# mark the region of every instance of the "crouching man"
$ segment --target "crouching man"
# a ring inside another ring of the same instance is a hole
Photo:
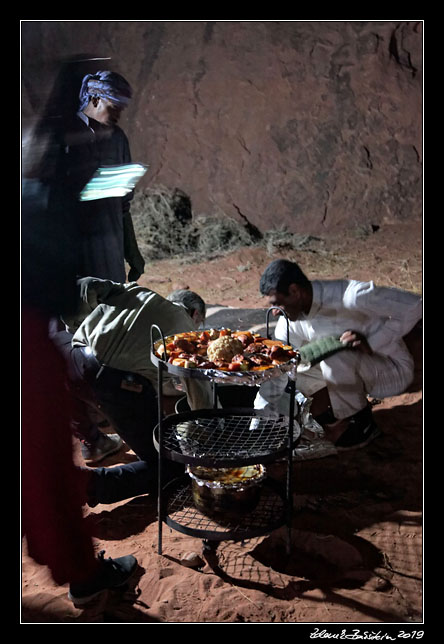
[[[295,349],[329,335],[338,338],[347,347],[313,366],[299,367],[296,386],[306,397],[313,397],[312,412],[325,431],[327,437],[339,449],[348,449],[365,446],[380,433],[373,419],[367,396],[381,398],[402,394],[413,380],[414,361],[402,338],[422,319],[422,298],[412,293],[394,288],[378,287],[372,282],[363,282],[352,280],[310,281],[295,262],[278,259],[270,263],[261,276],[259,291],[269,299],[269,306],[280,306],[289,318],[289,342]],[[255,408],[288,414],[288,399],[285,393],[287,378],[283,377],[264,382],[255,399]],[[274,333],[277,339],[287,342],[287,325],[285,317],[280,316]]]
[[[205,318],[206,308],[204,301],[192,291],[177,291],[166,298],[134,282],[123,284],[91,277],[77,280],[80,287],[80,300],[77,313],[64,319],[66,328],[53,333],[52,339],[62,352],[67,362],[69,373],[69,388],[72,394],[74,412],[72,422],[73,433],[83,442],[82,451],[100,450],[106,455],[120,448],[123,439],[139,458],[138,462],[117,467],[88,469],[88,505],[112,502],[147,492],[156,483],[158,455],[153,442],[153,430],[158,421],[158,370],[151,360],[151,326],[157,325],[165,336],[198,328]],[[208,382],[192,378],[183,378],[182,383],[191,409],[212,408],[212,391]],[[104,416],[118,434],[112,435],[102,434],[97,427],[91,424],[91,408]],[[171,463],[172,475],[184,467]]]

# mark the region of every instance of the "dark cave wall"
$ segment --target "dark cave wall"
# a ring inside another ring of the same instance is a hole
[[[106,22],[22,22],[22,110],[24,123],[42,110],[57,72],[59,59],[86,52],[113,60],[97,63],[97,68],[111,68],[125,75],[136,93],[121,122],[130,139],[133,159],[151,165],[142,185],[181,189],[191,197],[194,214],[225,214],[238,219],[239,211],[262,230],[285,225],[292,231],[317,233],[421,217],[422,173],[422,22],[364,22],[244,21]]]

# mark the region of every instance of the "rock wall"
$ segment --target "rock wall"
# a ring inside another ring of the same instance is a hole
[[[262,230],[284,226],[293,232],[318,233],[422,217],[422,22],[296,21],[118,21],[26,21],[22,23],[22,109],[24,120],[39,113],[48,99],[60,60],[71,56],[108,57],[112,60],[88,62],[89,67],[113,69],[125,75],[136,93],[121,122],[131,142],[133,158],[151,166],[140,187],[159,185],[184,191],[191,198],[194,214],[224,214],[237,219],[241,214]]]

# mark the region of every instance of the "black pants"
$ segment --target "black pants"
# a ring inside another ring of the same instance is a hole
[[[157,454],[153,441],[153,431],[158,421],[157,396],[152,384],[146,379],[139,375],[101,366],[93,355],[88,355],[83,348],[73,348],[72,353],[72,358],[81,375],[81,382],[74,385],[73,393],[91,405],[96,407],[107,419],[127,444],[141,460],[148,462],[157,461]]]
[[[69,380],[69,388],[78,409],[86,405],[99,411],[109,422],[130,448],[134,451],[140,462],[120,466],[82,469],[83,474],[91,479],[88,484],[90,506],[99,503],[110,503],[151,491],[157,482],[158,454],[153,441],[153,432],[158,420],[157,395],[151,383],[140,375],[110,368],[100,364],[91,352],[82,347],[71,347],[72,336],[65,331],[60,331],[52,338],[64,356],[68,366]],[[183,466],[167,462],[165,475],[169,478],[183,472]],[[77,436],[82,436],[82,427],[78,424],[75,432]],[[85,431],[88,426],[88,419],[85,419]],[[81,417],[76,414],[77,421]]]
[[[157,466],[141,460],[118,466],[90,468],[79,468],[81,475],[84,479],[84,484],[87,491],[87,497],[86,501],[91,508],[99,504],[111,504],[122,500],[157,491]],[[179,472],[170,476],[178,475]]]

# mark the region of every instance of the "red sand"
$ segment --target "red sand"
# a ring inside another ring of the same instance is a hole
[[[422,523],[423,477],[422,460],[422,339],[418,337],[414,347],[418,373],[408,393],[383,401],[374,408],[375,418],[384,434],[364,449],[294,465],[294,509],[291,556],[285,556],[285,528],[245,543],[221,542],[214,556],[197,568],[186,567],[182,559],[192,551],[202,556],[202,541],[163,527],[163,554],[157,554],[156,499],[152,494],[84,511],[98,549],[106,549],[106,557],[134,553],[140,567],[129,589],[123,593],[109,593],[89,609],[75,609],[67,597],[67,588],[55,585],[47,568],[37,565],[28,555],[23,540],[22,623],[243,623],[310,623],[319,628],[324,624],[419,624],[422,620]],[[346,276],[421,291],[421,225],[407,225],[386,227],[366,239],[337,242],[334,258],[301,252],[296,257],[312,277],[339,277],[342,267]],[[265,305],[257,295],[258,275],[270,259],[263,250],[249,248],[201,265],[181,265],[179,274],[177,261],[159,262],[148,267],[143,282],[165,294],[181,284],[202,293],[209,303],[249,308]],[[134,459],[134,454],[123,451],[103,462],[106,466]],[[285,472],[281,463],[272,467],[277,477]],[[250,263],[247,271],[237,269]]]

